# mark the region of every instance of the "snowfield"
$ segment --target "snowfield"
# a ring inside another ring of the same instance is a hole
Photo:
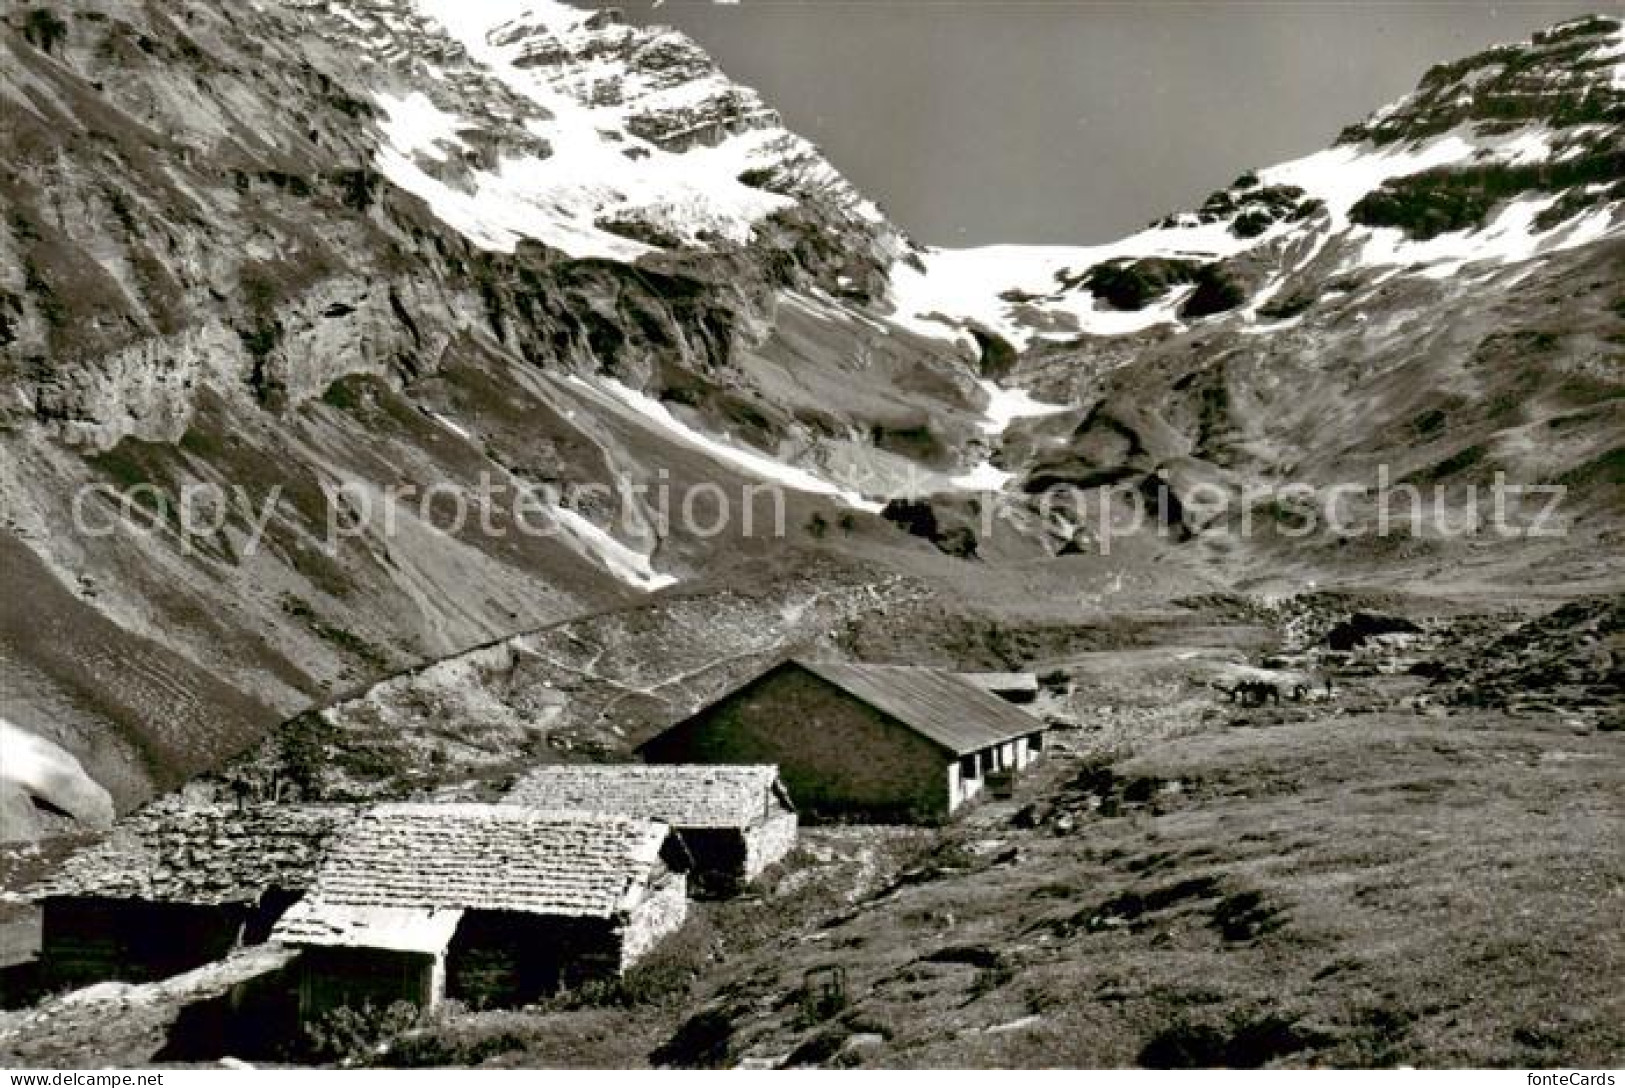
[[[1134,334],[1162,324],[1183,327],[1177,311],[1191,289],[1178,287],[1139,311],[1122,311],[1106,306],[1082,286],[1067,288],[1063,280],[1077,277],[1098,263],[1116,259],[1161,258],[1221,259],[1297,236],[1314,239],[1309,256],[1297,262],[1299,268],[1330,242],[1345,242],[1353,255],[1342,269],[1389,267],[1435,278],[1448,277],[1473,260],[1521,261],[1555,250],[1585,244],[1625,227],[1618,202],[1539,234],[1532,221],[1556,196],[1511,200],[1482,230],[1457,232],[1421,242],[1409,241],[1398,229],[1370,228],[1351,223],[1348,213],[1358,201],[1388,180],[1442,167],[1491,164],[1531,165],[1563,156],[1553,148],[1557,133],[1539,124],[1505,134],[1485,138],[1464,127],[1423,140],[1377,147],[1370,143],[1342,144],[1256,172],[1261,186],[1295,186],[1324,204],[1324,211],[1302,222],[1278,221],[1254,238],[1237,238],[1226,219],[1204,225],[1184,216],[1173,225],[1152,227],[1113,243],[1091,246],[992,246],[963,249],[924,249],[918,253],[924,272],[901,260],[892,269],[893,322],[915,333],[975,345],[967,330],[971,325],[999,335],[1021,350],[1038,340]],[[1263,290],[1242,313],[1251,318],[1265,299]],[[1264,289],[1272,294],[1286,277],[1277,274]]]
[[[599,378],[592,381],[571,374],[569,383],[600,401],[617,405],[677,442],[701,450],[717,460],[753,476],[805,493],[830,496],[855,509],[878,513],[886,504],[866,498],[856,491],[842,487],[807,470],[786,464],[766,455],[705,434],[676,418],[664,404],[611,378]]]
[[[22,837],[32,837],[29,833],[31,799],[36,799],[72,816],[90,828],[109,828],[115,820],[114,802],[107,790],[90,777],[76,757],[55,743],[0,717],[0,817],[0,841],[10,841],[13,832]]]
[[[647,592],[652,592],[677,583],[677,577],[655,571],[649,557],[625,544],[578,512],[559,505],[552,505],[548,512],[570,536],[577,547],[585,556],[596,561],[622,582]]]
[[[1450,232],[1422,241],[1409,240],[1398,228],[1379,228],[1365,231],[1364,247],[1354,264],[1369,267],[1413,268],[1417,274],[1429,278],[1446,278],[1456,274],[1467,265],[1480,262],[1518,263],[1546,253],[1591,243],[1610,231],[1617,220],[1617,209],[1604,207],[1582,215],[1541,233],[1534,224],[1535,218],[1559,199],[1553,196],[1519,198],[1505,204],[1495,218],[1480,230]]]
[[[1111,336],[1139,332],[1162,323],[1176,322],[1177,298],[1137,311],[1118,311],[1098,301],[1084,288],[1065,289],[1060,277],[1081,275],[1096,264],[1116,258],[1156,256],[1213,259],[1229,256],[1259,241],[1234,238],[1223,223],[1147,230],[1115,243],[1084,247],[1002,245],[963,249],[926,249],[919,254],[926,270],[922,273],[904,261],[893,266],[893,322],[917,334],[974,344],[965,328],[973,324],[1000,336],[1021,350],[1037,339],[1067,339],[1080,334]],[[1027,299],[1020,303],[1007,298],[1013,293]],[[1264,237],[1280,233],[1279,226]]]
[[[966,473],[950,478],[949,482],[952,487],[961,491],[988,492],[1001,490],[1014,478],[1016,474],[999,469],[989,461],[983,461]]]
[[[983,432],[992,435],[1002,435],[1015,419],[1042,417],[1069,410],[1073,406],[1060,404],[1051,404],[1038,401],[1026,390],[1017,388],[1004,388],[991,381],[983,380],[978,383],[990,399],[981,428]]]
[[[462,125],[457,117],[440,109],[422,91],[414,91],[404,97],[381,93],[374,96],[389,117],[382,130],[395,152],[408,157],[422,155],[443,163],[448,156],[443,144],[464,145],[458,134]]]
[[[527,28],[574,47],[590,44],[593,32],[584,25],[594,13],[547,0],[415,0],[417,10],[461,44],[475,63],[514,92],[540,107],[543,117],[526,122],[526,132],[547,142],[550,154],[502,157],[495,169],[475,170],[452,183],[439,178],[419,160],[446,163],[446,146],[461,144],[458,134],[475,123],[443,111],[419,91],[403,98],[381,93],[375,96],[389,117],[375,165],[392,182],[424,200],[436,216],[482,248],[511,253],[522,239],[532,239],[573,257],[632,261],[656,249],[653,243],[628,237],[603,225],[630,221],[650,228],[649,235],[703,248],[718,240],[744,245],[761,219],[794,205],[794,199],[742,184],[741,174],[811,157],[812,146],[777,125],[764,125],[677,153],[635,135],[629,121],[634,112],[691,108],[723,94],[754,96],[719,74],[662,87],[610,57],[590,59],[591,51],[556,66],[520,64],[533,37]],[[810,183],[845,186],[832,167],[820,165]],[[853,213],[878,223],[883,219],[872,202],[857,201]],[[618,82],[620,94],[599,96],[596,88]]]

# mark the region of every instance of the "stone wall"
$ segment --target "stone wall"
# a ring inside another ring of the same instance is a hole
[[[641,750],[651,762],[740,763],[774,763],[797,810],[805,819],[860,819],[885,822],[926,820],[946,815],[949,807],[948,783],[942,771],[952,758],[945,750],[884,714],[803,670],[787,667],[769,673],[646,744]]]
[[[747,880],[753,879],[768,867],[785,857],[794,847],[798,838],[799,822],[797,815],[792,812],[778,812],[763,823],[749,828],[745,834],[746,847],[745,876]]]
[[[688,900],[686,879],[682,874],[670,873],[652,883],[644,899],[633,908],[620,930],[620,969],[624,970],[637,962],[667,936],[681,928],[687,916]]]

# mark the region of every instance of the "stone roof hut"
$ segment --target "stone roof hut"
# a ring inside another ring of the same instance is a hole
[[[42,908],[42,970],[48,986],[79,986],[110,979],[140,982],[172,976],[224,957],[236,946],[264,941],[278,918],[311,884],[333,830],[356,813],[352,807],[320,805],[188,805],[171,797],[145,807],[120,822],[104,839],[71,855],[59,870],[29,891]]]
[[[310,893],[279,922],[272,938],[305,949],[299,966],[301,1016],[311,1018],[339,1006],[386,1006],[402,999],[431,1008],[447,995],[476,1006],[523,1004],[584,980],[619,975],[683,922],[686,912],[686,881],[661,861],[670,828],[656,821],[581,813],[550,813],[515,805],[463,804],[393,804],[374,807],[335,838]]]
[[[506,801],[542,809],[573,810],[637,816],[669,824],[681,847],[667,853],[686,869],[691,894],[710,896],[731,895],[789,852],[797,838],[797,816],[774,765],[669,765],[611,764],[539,766],[527,774],[511,790]]]

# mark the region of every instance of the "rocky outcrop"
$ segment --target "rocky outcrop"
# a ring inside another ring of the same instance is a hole
[[[1566,21],[1534,34],[1529,42],[1506,44],[1429,69],[1415,93],[1344,131],[1338,141],[1344,144],[1369,140],[1380,145],[1441,133],[1462,125],[1508,130],[1525,121],[1538,121],[1556,128],[1625,123],[1625,89],[1612,77],[1622,51],[1622,22],[1616,16],[1594,15]]]
[[[1256,174],[1249,173],[1237,179],[1229,189],[1216,191],[1195,211],[1177,213],[1160,220],[1152,226],[1164,228],[1224,223],[1236,238],[1250,239],[1262,235],[1274,222],[1303,220],[1324,206],[1321,201],[1306,196],[1304,189],[1294,185],[1263,185]]]
[[[1575,720],[1585,727],[1591,722],[1611,731],[1625,728],[1618,706],[1625,693],[1625,599],[1593,597],[1581,599],[1519,624],[1507,631],[1472,639],[1456,653],[1431,663],[1424,671],[1441,687],[1441,700],[1456,705],[1537,710],[1585,715]]]

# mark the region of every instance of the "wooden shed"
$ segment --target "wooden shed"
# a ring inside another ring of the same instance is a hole
[[[107,980],[143,982],[171,976],[218,960],[238,946],[265,941],[277,919],[310,886],[332,830],[356,811],[352,807],[307,805],[193,805],[168,797],[128,816],[105,839],[70,856],[59,871],[29,891],[42,910],[41,968],[47,987],[76,987]]]
[[[800,815],[811,820],[919,821],[944,818],[987,787],[1003,788],[1042,751],[1045,723],[949,672],[917,667],[821,663],[795,659],[781,662],[641,745],[637,752],[651,763],[774,763]]]
[[[730,896],[791,850],[797,838],[797,816],[774,765],[669,765],[619,764],[540,766],[523,777],[509,793],[507,801],[542,809],[575,810],[643,817],[669,824],[681,848],[667,853],[686,869],[691,895]]]
[[[272,938],[303,950],[298,966],[300,1015],[307,1021],[342,1006],[385,1007],[404,1000],[430,1009],[448,996],[478,1007],[523,1004],[592,978],[617,976],[685,920],[686,878],[669,870],[660,857],[670,829],[659,822],[618,816],[544,812],[516,805],[462,804],[393,804],[374,807],[336,837],[310,891],[277,925]]]

